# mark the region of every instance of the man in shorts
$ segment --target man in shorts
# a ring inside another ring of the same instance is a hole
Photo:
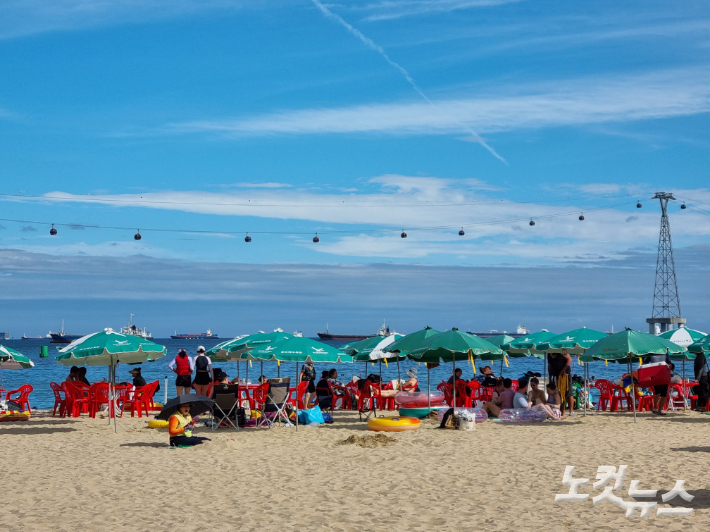
[[[562,399],[560,408],[563,416],[565,409],[565,397],[567,401],[571,413],[574,409],[574,399],[572,393],[571,368],[572,364],[572,359],[570,355],[566,353],[559,354],[557,353],[548,353],[547,358],[549,375],[551,380],[556,383],[558,390],[561,391],[560,380],[562,376],[567,376],[566,383],[565,395]]]

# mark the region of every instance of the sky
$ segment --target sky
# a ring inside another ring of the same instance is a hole
[[[643,329],[651,311],[660,215],[656,191],[675,193],[669,209],[682,309],[689,325],[710,331],[707,272],[710,256],[710,188],[708,184],[710,85],[710,9],[705,2],[611,1],[572,3],[520,0],[372,0],[329,3],[318,0],[7,0],[0,5],[0,210],[0,329],[16,336],[59,329],[64,318],[71,333],[124,325],[130,313],[157,336],[213,329],[224,337],[280,327],[312,335],[326,327],[342,333],[374,333],[384,319],[402,333],[423,327],[513,330],[517,325],[566,331],[584,325],[604,330],[626,326]]]

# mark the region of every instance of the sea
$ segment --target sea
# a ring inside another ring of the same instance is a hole
[[[67,344],[51,344],[48,339],[39,339],[19,340],[3,340],[1,344],[16,350],[32,359],[36,367],[25,370],[1,370],[0,387],[10,391],[24,384],[31,384],[34,389],[30,396],[31,405],[40,409],[51,408],[54,404],[54,397],[49,382],[62,383],[69,372],[69,368],[56,363],[57,350]],[[179,349],[185,348],[190,356],[195,356],[197,347],[203,345],[207,350],[225,339],[177,340],[169,339],[153,339],[167,348],[167,356],[153,362],[141,364],[142,374],[148,383],[159,379],[161,388],[155,397],[160,402],[175,396],[175,375],[167,366],[175,357]],[[212,366],[226,372],[231,380],[238,375],[255,383],[261,373],[269,378],[276,377],[279,372],[282,377],[296,377],[296,363],[282,363],[279,369],[276,362],[237,362],[216,363]],[[317,374],[320,378],[321,371],[336,368],[341,381],[345,383],[351,380],[353,376],[364,377],[371,373],[381,374],[383,382],[388,382],[397,378],[397,363],[386,363],[373,363],[315,364]],[[484,365],[490,365],[496,375],[519,379],[529,371],[543,373],[543,360],[532,357],[510,358],[508,367],[500,361],[487,362],[475,361],[478,372]],[[607,366],[601,362],[595,362],[590,365],[590,376],[614,380],[619,378],[626,369],[625,365],[611,364]],[[399,366],[401,377],[406,380],[405,370],[417,367],[420,390],[427,390],[427,369],[425,364],[403,359]],[[435,390],[437,385],[452,375],[452,364],[448,363],[430,370],[431,389]],[[92,383],[108,378],[108,367],[87,367],[87,378]],[[120,364],[117,369],[118,382],[132,381],[128,371],[135,367]],[[457,367],[463,368],[463,377],[468,381],[473,375],[473,370],[469,362],[457,362]],[[49,358],[40,358],[40,347],[49,345]],[[583,369],[575,360],[574,373],[583,376]],[[325,343],[338,348],[348,342],[330,341]]]

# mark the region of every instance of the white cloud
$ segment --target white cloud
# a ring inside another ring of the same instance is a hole
[[[454,98],[436,101],[434,105],[419,102],[377,103],[335,108],[323,108],[286,111],[245,118],[204,120],[169,124],[160,130],[166,133],[211,133],[240,136],[283,134],[377,133],[406,135],[437,134],[458,134],[463,121],[479,131],[488,133],[514,130],[657,119],[706,113],[710,110],[710,78],[707,67],[691,70],[664,71],[632,76],[579,79],[526,87],[505,95],[499,87],[497,95]]]
[[[157,20],[185,16],[199,12],[221,10],[233,10],[264,5],[264,0],[3,0],[0,4],[0,39],[4,39],[39,33],[47,31],[83,29],[99,26]]]
[[[384,0],[379,2],[369,4],[359,7],[355,7],[352,9],[364,10],[373,12],[365,18],[372,21],[396,19],[398,18],[435,13],[449,12],[466,9],[477,8],[492,7],[510,3],[516,3],[523,0]]]

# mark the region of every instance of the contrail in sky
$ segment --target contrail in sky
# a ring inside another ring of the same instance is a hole
[[[435,103],[427,97],[425,93],[421,90],[406,69],[391,59],[387,54],[384,49],[369,38],[338,15],[334,13],[318,0],[311,0],[314,5],[328,18],[338,23],[344,27],[368,47],[381,55],[389,64],[400,72],[406,80],[421,97],[431,105],[435,107]],[[471,127],[466,124],[462,123],[462,126],[471,133],[475,140],[479,143],[498,159],[507,164],[507,161],[501,156],[478,135]]]

